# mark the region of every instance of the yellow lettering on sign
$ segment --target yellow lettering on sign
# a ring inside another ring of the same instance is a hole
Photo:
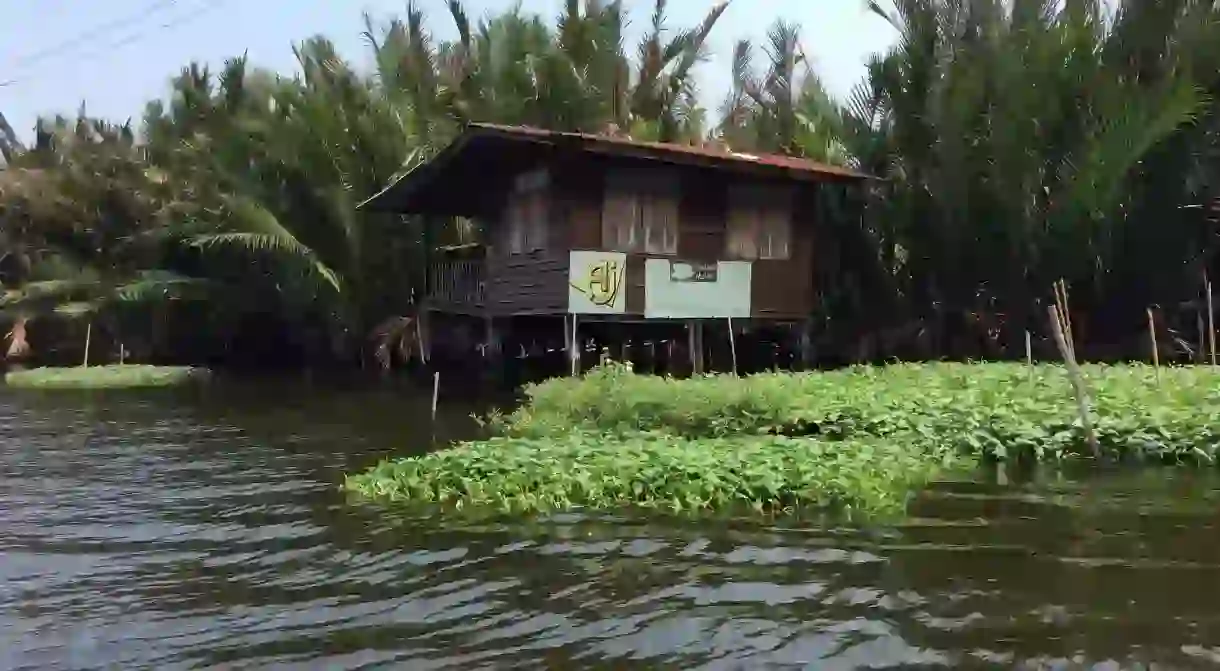
[[[575,281],[571,283],[572,287],[586,295],[592,304],[601,307],[613,306],[617,299],[622,284],[623,270],[619,261],[604,260],[589,267],[586,278],[581,279],[579,284]]]

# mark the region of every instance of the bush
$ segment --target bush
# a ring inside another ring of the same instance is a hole
[[[207,379],[211,375],[207,369],[192,367],[168,367],[145,365],[109,365],[105,366],[50,368],[39,368],[22,371],[10,371],[5,376],[4,381],[9,387],[39,389],[98,389],[147,388],[179,386]]]

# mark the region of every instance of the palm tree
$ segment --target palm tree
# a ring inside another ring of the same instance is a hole
[[[789,154],[836,164],[845,163],[849,157],[841,141],[841,116],[839,106],[827,92],[802,47],[798,26],[778,19],[768,30],[765,52],[768,62],[763,74],[759,75],[753,66],[754,46],[745,39],[735,45],[732,62],[732,89],[721,110],[722,120],[719,131],[721,139],[736,149]]]
[[[412,137],[413,111],[401,108],[338,57],[329,41],[316,37],[296,47],[300,74],[291,79],[248,71],[244,58],[231,60],[215,79],[203,68],[191,65],[176,82],[170,108],[152,106],[145,122],[155,160],[184,184],[183,198],[196,204],[189,216],[197,222],[189,236],[190,244],[208,254],[210,269],[231,283],[239,281],[273,300],[284,318],[315,352],[348,357],[381,310],[398,309],[408,303],[417,275],[397,270],[417,245],[398,219],[358,212],[355,207],[421,154]]]
[[[1134,23],[1132,11],[1152,12],[1149,2],[1130,0],[1111,21],[1098,2],[1073,1],[1061,5],[1050,0],[1010,3],[997,0],[897,0],[891,10],[870,4],[899,31],[900,40],[893,52],[870,63],[868,79],[850,99],[842,134],[859,164],[894,179],[884,213],[901,241],[901,269],[907,302],[944,331],[968,328],[952,324],[987,323],[991,332],[1001,312],[1015,332],[1034,326],[1036,300],[1060,276],[1090,289],[1076,294],[1087,310],[1115,272],[1116,253],[1133,193],[1128,188],[1149,153],[1195,121],[1206,102],[1179,51],[1161,49],[1154,61],[1131,52],[1140,45],[1172,44],[1186,31],[1210,34],[1198,3],[1180,2],[1174,21]]]
[[[5,165],[11,164],[15,157],[24,150],[23,146],[11,125],[7,121],[3,114],[0,114],[0,157]]]

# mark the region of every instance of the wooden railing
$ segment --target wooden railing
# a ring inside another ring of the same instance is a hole
[[[480,306],[484,303],[485,289],[485,264],[483,260],[442,260],[429,263],[429,301],[441,304],[447,303],[459,305]]]

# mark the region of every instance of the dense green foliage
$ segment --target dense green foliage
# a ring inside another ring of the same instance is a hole
[[[366,496],[419,503],[490,506],[508,510],[539,510],[576,505],[640,505],[684,510],[748,505],[761,509],[838,506],[875,511],[900,507],[914,488],[959,463],[1019,459],[1050,461],[1077,458],[1085,444],[1070,384],[1062,367],[1009,364],[949,364],[855,367],[831,373],[767,374],[743,378],[721,375],[679,379],[635,375],[622,364],[607,364],[578,379],[555,379],[527,388],[528,402],[511,414],[492,418],[498,437],[412,458],[388,461],[347,480],[346,487]],[[1138,366],[1086,366],[1093,419],[1105,459],[1145,462],[1213,464],[1220,449],[1220,372],[1208,367],[1154,369]]]
[[[391,501],[495,509],[507,512],[534,512],[578,506],[597,507],[635,506],[676,511],[739,509],[773,512],[818,507],[875,512],[901,510],[910,492],[956,461],[951,453],[926,451],[892,441],[862,439],[829,441],[763,435],[693,439],[662,432],[621,434],[576,431],[547,438],[498,437],[435,452],[421,457],[381,462],[370,470],[347,478],[345,488],[365,496]]]
[[[916,438],[975,457],[1057,459],[1077,455],[1085,443],[1070,384],[1062,366],[1047,365],[947,363],[852,367],[833,372],[764,374],[741,378],[719,375],[680,379],[635,375],[622,366],[601,367],[582,378],[555,379],[526,389],[530,401],[509,415],[494,419],[498,433],[533,438],[560,436],[574,428],[603,431],[661,430],[690,438],[772,434],[837,439],[864,436]],[[1098,437],[1108,457],[1213,462],[1220,447],[1220,373],[1209,367],[1162,368],[1158,377],[1151,366],[1084,366]]]
[[[9,387],[35,389],[89,389],[154,388],[186,385],[206,380],[210,375],[206,369],[187,367],[177,367],[122,364],[84,367],[40,368],[21,371],[9,371],[4,378],[5,384]]]
[[[569,0],[555,21],[514,9],[474,22],[456,0],[448,8],[457,38],[438,41],[414,4],[401,19],[367,26],[371,70],[354,68],[321,36],[296,45],[297,73],[270,73],[236,57],[216,73],[193,63],[183,68],[166,99],[150,102],[139,128],[88,118],[43,120],[30,147],[0,122],[0,278],[6,291],[0,309],[8,321],[29,325],[34,354],[64,348],[44,321],[83,320],[141,360],[225,358],[354,361],[376,349],[413,308],[423,281],[423,246],[477,239],[480,223],[456,219],[437,239],[425,240],[418,219],[358,211],[356,205],[445,145],[468,121],[490,121],[795,154],[855,166],[888,178],[870,194],[826,199],[816,256],[819,352],[837,360],[1015,354],[1027,329],[1042,334],[1050,283],[1068,280],[1082,355],[1140,356],[1145,307],[1160,305],[1168,349],[1190,356],[1201,275],[1216,273],[1214,225],[1220,142],[1214,97],[1220,85],[1220,8],[1206,0],[1122,0],[1112,12],[1095,0],[898,0],[870,3],[900,36],[896,48],[869,61],[867,77],[846,100],[834,100],[822,87],[795,26],[777,23],[759,50],[743,42],[731,54],[732,88],[715,120],[700,105],[694,76],[727,5],[716,3],[696,26],[667,26],[664,0],[656,0],[635,49],[626,44],[627,10],[619,0]]]
[[[1199,298],[1203,271],[1216,275],[1213,205],[1218,194],[1215,94],[1220,88],[1220,7],[1207,0],[1131,0],[1109,3],[1092,0],[897,0],[890,2],[869,3],[899,31],[897,47],[869,62],[869,75],[847,102],[843,141],[863,169],[893,179],[893,187],[871,205],[864,233],[844,230],[839,249],[824,250],[825,312],[832,343],[858,344],[860,357],[901,354],[912,357],[1021,355],[1024,329],[1044,334],[1051,283],[1063,277],[1072,287],[1072,306],[1081,340],[1100,357],[1146,357],[1139,340],[1145,307],[1157,304],[1180,337],[1165,343],[1185,357],[1194,339],[1196,307],[1180,305]]]

